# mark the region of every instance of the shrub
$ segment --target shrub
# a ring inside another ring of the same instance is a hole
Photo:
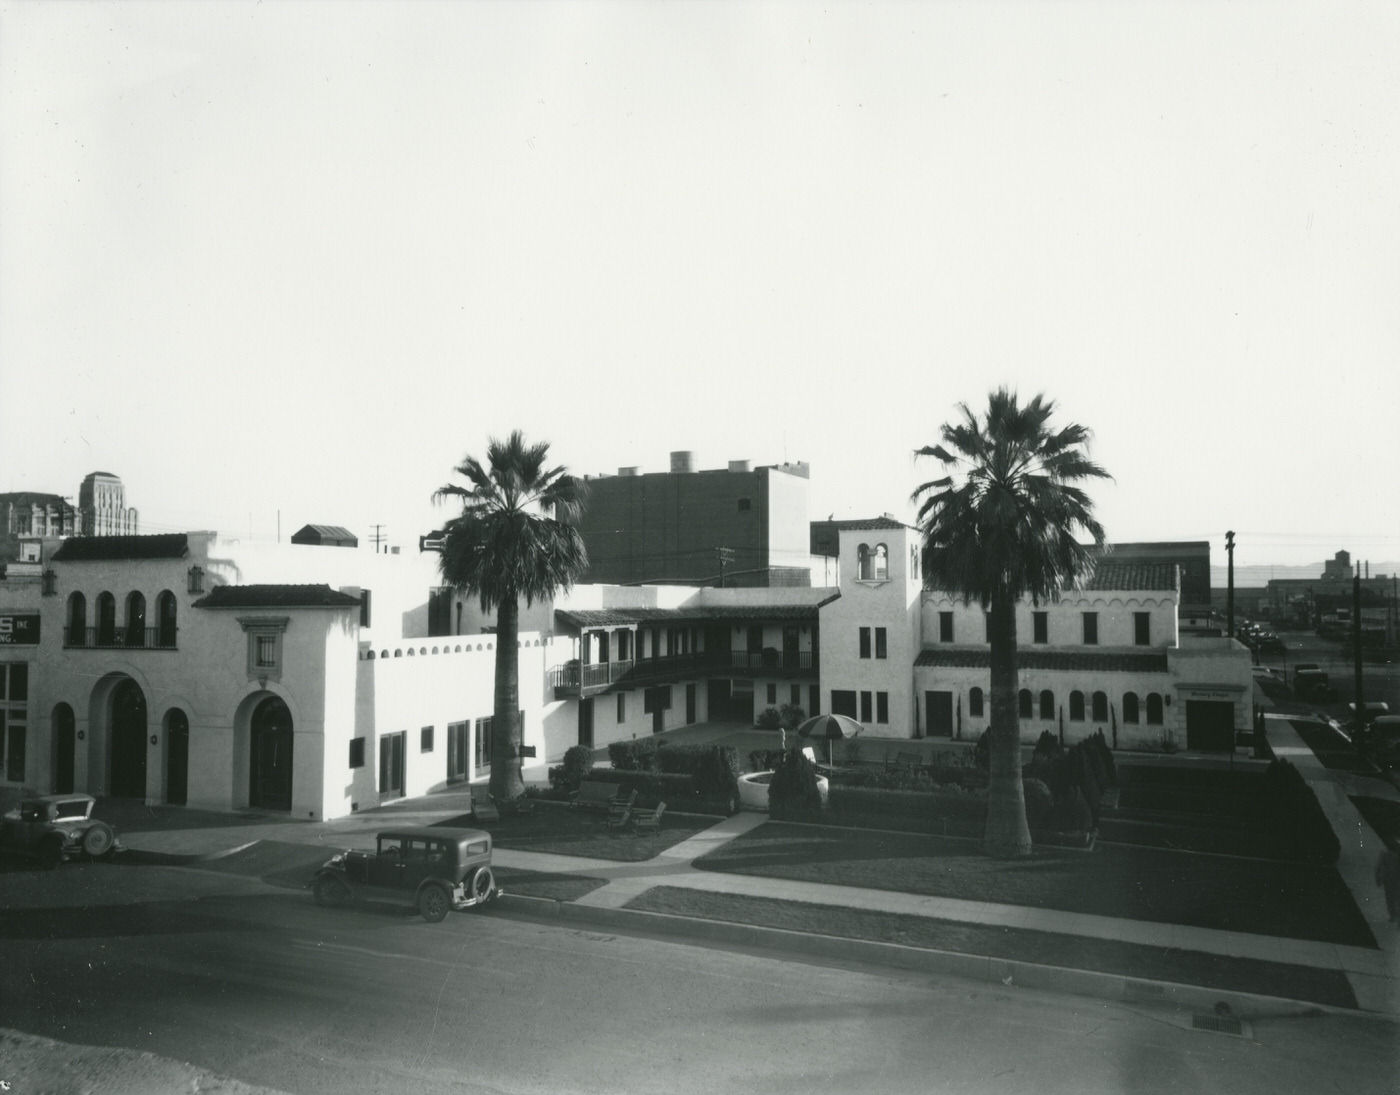
[[[802,707],[791,704],[783,704],[779,712],[779,724],[781,728],[791,731],[796,729],[806,718],[805,712]]]
[[[972,753],[974,767],[985,772],[990,771],[990,730],[984,730],[977,740]]]
[[[795,748],[784,754],[774,772],[769,788],[770,816],[782,819],[805,820],[819,815],[821,804],[816,766]]]
[[[760,729],[774,730],[782,728],[782,718],[779,709],[774,707],[767,707],[756,717],[756,726]]]
[[[750,772],[756,772],[769,771],[775,769],[783,757],[783,750],[754,750],[749,753],[748,759]]]
[[[652,738],[644,738],[613,742],[608,747],[608,754],[613,768],[622,771],[658,771],[657,757],[658,747]]]
[[[1060,832],[1092,832],[1093,822],[1090,808],[1081,791],[1076,788],[1068,795],[1055,802],[1053,813],[1053,828]]]
[[[1064,750],[1057,736],[1049,730],[1045,730],[1039,735],[1033,752],[1032,764],[1039,762],[1049,762],[1060,758],[1063,754]]]
[[[1094,737],[1098,753],[1102,761],[1110,784],[1117,784],[1116,764],[1113,753],[1106,740],[1101,729]]]
[[[853,738],[845,741],[843,752],[845,762],[849,765],[858,765],[860,762],[861,750],[861,744],[857,739]]]
[[[1052,822],[1054,801],[1049,786],[1039,779],[1027,778],[1022,781],[1026,815],[1028,824],[1031,829],[1050,829]]]
[[[577,790],[580,783],[589,773],[594,763],[594,750],[588,745],[575,745],[566,750],[562,764],[559,768],[559,778],[557,782],[554,777],[554,769],[551,769],[551,785],[569,791]]]
[[[1076,746],[1081,750],[1100,795],[1109,783],[1106,767],[1092,737]]]

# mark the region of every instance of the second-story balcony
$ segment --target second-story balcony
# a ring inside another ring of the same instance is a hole
[[[618,660],[596,663],[568,662],[549,670],[551,685],[556,699],[593,696],[616,688],[629,688],[658,683],[666,683],[697,676],[790,677],[815,675],[817,671],[816,657],[812,651],[779,652],[771,649],[766,651],[739,651],[699,652],[635,660]]]
[[[147,649],[176,650],[176,629],[172,627],[64,627],[64,647],[70,649],[92,649],[101,650],[124,649]]]

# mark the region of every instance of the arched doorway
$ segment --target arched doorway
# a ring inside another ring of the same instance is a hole
[[[187,801],[189,743],[189,725],[187,716],[181,709],[171,709],[166,718],[167,772],[166,801],[171,804],[185,805]]]
[[[168,590],[163,592],[157,597],[158,635],[157,645],[161,648],[170,649],[176,646],[176,636],[177,604],[175,596]]]
[[[147,706],[144,694],[137,683],[129,678],[122,681],[113,692],[110,743],[110,794],[115,797],[146,797],[146,764]]]
[[[67,703],[58,703],[53,710],[51,720],[54,748],[53,773],[53,792],[59,794],[74,792],[74,774],[76,750],[74,711]]]
[[[286,704],[280,697],[272,696],[262,701],[252,713],[250,738],[251,743],[249,806],[288,811],[291,807],[293,759],[293,728],[291,714]]]

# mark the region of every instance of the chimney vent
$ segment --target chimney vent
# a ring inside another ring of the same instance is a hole
[[[749,473],[752,469],[751,460],[731,460],[728,464],[728,470],[732,473]]]
[[[671,466],[671,473],[676,474],[686,474],[694,472],[694,453],[690,451],[674,451],[670,454]]]

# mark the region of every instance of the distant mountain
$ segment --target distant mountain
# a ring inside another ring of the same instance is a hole
[[[1267,565],[1235,566],[1235,584],[1237,588],[1264,587],[1271,579],[1320,579],[1325,569],[1323,561],[1315,564],[1300,566],[1271,566]],[[1369,567],[1369,573],[1372,578],[1400,574],[1400,562],[1383,562],[1379,563],[1372,561]],[[1212,565],[1211,570],[1212,589],[1225,589],[1228,585],[1228,570],[1226,565]]]

